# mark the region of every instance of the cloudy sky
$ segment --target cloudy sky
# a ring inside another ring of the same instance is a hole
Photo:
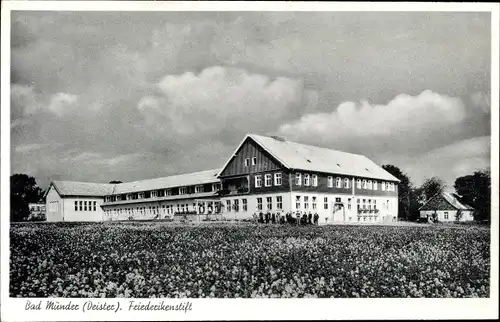
[[[364,154],[379,164],[395,164],[408,174],[416,186],[430,176],[438,176],[452,186],[456,177],[490,166],[490,13],[477,13],[273,12],[12,12],[11,47],[11,142],[12,172],[32,174],[44,189],[52,179],[104,182],[112,180],[130,181],[221,167],[246,133],[279,134],[290,140]]]

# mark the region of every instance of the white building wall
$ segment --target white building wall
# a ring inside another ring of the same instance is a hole
[[[267,212],[274,213],[279,213],[283,215],[290,210],[291,198],[290,199],[291,192],[281,192],[279,193],[271,193],[235,196],[226,196],[221,198],[221,202],[224,207],[223,210],[223,218],[231,220],[232,219],[242,220],[243,219],[252,219],[254,214],[259,214],[260,212],[267,213]],[[232,206],[229,210],[227,206],[227,201],[230,201],[233,207],[235,200],[239,200],[239,208],[236,212]],[[262,210],[258,210],[258,198],[262,198]],[[247,203],[247,210],[243,210],[243,199],[246,199]],[[278,197],[282,197],[281,209],[278,208]],[[270,196],[271,200],[271,208],[269,211],[267,200]]]
[[[103,203],[103,197],[65,197],[63,199],[64,221],[98,222],[104,220],[104,213],[101,208],[101,204]],[[94,200],[96,203],[96,209],[94,212],[93,204]],[[85,212],[84,202],[87,201],[87,209]],[[80,210],[79,202],[82,201],[82,210]],[[76,211],[75,208],[75,200],[78,206]]]
[[[437,218],[439,222],[455,222],[456,220],[456,215],[457,211],[455,210],[444,210],[440,211],[429,210],[425,211],[420,211],[420,218],[423,218],[432,217],[434,213],[437,213]],[[463,214],[461,219],[460,220],[461,222],[472,221],[474,220],[472,211],[463,211]]]
[[[57,222],[63,220],[62,199],[57,192],[53,186],[52,186],[46,196],[46,222]]]

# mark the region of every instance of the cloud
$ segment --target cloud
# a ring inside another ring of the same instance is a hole
[[[44,148],[44,147],[48,146],[48,144],[44,144],[38,143],[40,144],[34,143],[32,144],[25,144],[16,146],[14,150],[17,153],[27,153]]]
[[[51,98],[50,102],[47,107],[53,113],[58,116],[62,116],[76,106],[77,100],[77,96],[72,94],[64,93],[57,93]]]
[[[198,74],[189,72],[179,75],[167,75],[158,84],[159,94],[155,96],[145,96],[138,102],[138,109],[143,115],[150,129],[166,135],[174,134],[183,137],[191,137],[201,135],[205,137],[217,135],[222,129],[240,133],[261,129],[269,129],[269,124],[278,124],[284,119],[298,115],[303,104],[314,103],[315,96],[307,91],[300,79],[281,77],[272,78],[266,75],[255,73],[240,68],[213,66],[203,70]]]
[[[386,105],[371,104],[365,101],[359,103],[345,102],[329,113],[315,113],[302,116],[299,120],[282,125],[278,131],[282,134],[289,137],[318,136],[332,140],[357,137],[389,136],[396,135],[402,132],[423,132],[453,126],[462,122],[465,116],[465,108],[460,98],[450,97],[427,90],[416,96],[412,96],[405,94],[398,95]]]

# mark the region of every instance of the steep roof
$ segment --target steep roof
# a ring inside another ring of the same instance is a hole
[[[143,180],[131,182],[127,182],[115,185],[115,188],[111,194],[117,194],[135,192],[163,189],[174,187],[215,183],[219,182],[217,175],[220,169],[213,169],[198,172],[182,174],[159,178]]]
[[[366,157],[362,155],[344,152],[336,150],[293,142],[277,137],[270,137],[253,134],[247,134],[236,150],[233,155],[237,152],[242,144],[249,138],[253,140],[268,152],[272,156],[280,162],[287,168],[315,172],[321,172],[362,177],[399,182],[399,180],[374,162]],[[228,165],[232,158],[231,157],[221,170],[223,170]]]
[[[426,211],[430,211],[437,210],[435,211],[452,210],[474,210],[474,208],[464,203],[460,196],[456,194],[452,193],[443,192],[434,196],[427,201],[424,205],[419,208],[419,210]]]
[[[96,183],[85,182],[65,181],[54,181],[50,184],[56,189],[60,196],[84,196],[101,197],[111,193],[113,189],[114,184]]]

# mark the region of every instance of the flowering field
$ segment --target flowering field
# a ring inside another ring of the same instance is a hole
[[[490,237],[489,230],[475,227],[458,228],[363,226],[294,227],[278,225],[235,224],[180,226],[151,223],[100,224],[24,224],[11,226],[11,248],[10,296],[15,297],[229,297],[483,297],[489,297]]]

